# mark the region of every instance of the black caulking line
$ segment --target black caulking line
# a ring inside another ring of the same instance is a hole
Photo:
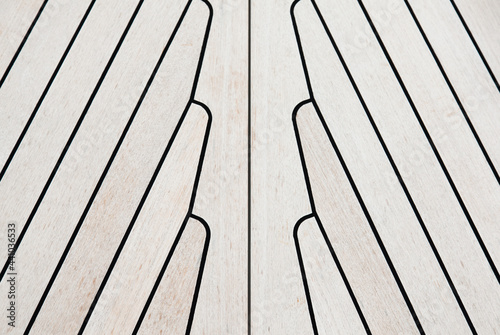
[[[203,107],[209,117],[199,161],[187,214],[170,250],[166,258],[158,276],[145,304],[132,334],[137,334],[145,317],[169,264],[189,220],[191,218],[195,219],[204,225],[207,235],[204,248],[196,285],[193,297],[186,329],[186,335],[190,334],[194,316],[197,300],[199,294],[204,267],[208,251],[210,236],[210,230],[209,226],[202,218],[192,214],[195,202],[199,182],[201,174],[212,122],[212,115],[208,107],[203,104],[193,100],[193,102]],[[212,14],[212,10],[210,6],[211,15],[209,19],[211,22]],[[207,33],[210,25],[210,22],[207,28]]]
[[[175,36],[183,20],[192,0],[189,0],[181,15],[181,16],[174,29],[147,83],[120,137],[94,190],[85,208],[59,261],[41,298],[36,308],[24,333],[25,335],[29,333],[39,313],[58,274],[84,221],[111,166],[138,111],[152,83]]]
[[[496,78],[487,61],[482,52],[466,22],[454,0],[450,0],[451,3],[462,24],[468,35],[476,50],[480,57],[490,76],[498,90],[500,91],[500,87],[499,83]]]
[[[330,241],[317,214],[313,196],[312,189],[306,164],[296,120],[296,114],[301,107],[309,102],[313,103],[313,94],[312,87],[299,34],[294,12],[296,4],[301,0],[295,0],[292,4],[290,12],[296,40],[306,81],[308,92],[310,96],[310,100],[306,100],[297,105],[292,115],[292,119],[302,167],[304,174],[305,181],[312,212],[327,244],[333,259],[341,276],[355,308],[367,334],[371,335],[371,332],[346,275]],[[317,327],[312,303],[312,299],[308,288],[306,272],[302,261],[302,257],[298,240],[295,236],[301,223],[300,219],[296,225],[294,231],[295,244],[301,270],[302,278],[306,296],[308,303],[308,308],[313,329],[315,335],[318,335]],[[342,163],[343,159],[332,137],[328,132],[330,141]],[[347,175],[351,176],[344,162],[343,167]],[[319,114],[319,110],[315,111]]]
[[[36,213],[58,170],[82,123],[85,118],[87,113],[91,106],[97,93],[101,86],[114,60],[138,13],[144,1],[145,0],[140,0],[137,6],[113,53],[107,64],[84,109],[72,132],[55,165],[36,202],[18,238],[14,247],[9,255],[8,259],[0,272],[0,283],[3,278],[12,258],[17,251]]]
[[[67,47],[54,71],[42,94],[37,103],[28,120],[19,137],[1,171],[0,172],[0,181],[1,181],[18,149],[22,141],[38,111],[46,96],[51,87],[51,86],[64,62],[72,47],[79,33],[91,11],[96,1],[97,0],[92,0],[78,26]]]
[[[408,102],[412,109],[417,120],[429,143],[454,193],[467,219],[472,230],[475,235],[488,262],[498,282],[500,283],[500,275],[495,265],[469,212],[447,168],[424,123],[402,79],[387,50],[362,1],[363,0],[357,0],[375,36],[386,58],[390,65],[393,72],[396,77],[401,88],[405,95]],[[470,322],[468,326],[473,326]]]
[[[82,335],[105,287],[120,255],[143,207],[145,203],[168,154],[192,104],[200,105],[208,115],[208,121],[194,183],[187,216],[183,226],[174,245],[169,253],[169,257],[172,255],[178,243],[187,222],[187,217],[191,215],[193,208],[203,164],[205,154],[212,120],[212,114],[206,105],[194,100],[195,93],[201,70],[208,40],[213,14],[212,6],[205,0],[200,0],[206,4],[210,11],[194,79],[190,99],[187,104],[165,149],[136,210],[132,219],[109,266],[79,331],[78,333]],[[193,303],[189,321],[187,334],[191,325],[199,289],[199,286],[197,282],[197,290],[195,290]],[[207,252],[210,235],[210,231],[208,225],[206,225],[207,233],[206,246],[206,250],[204,248],[204,257],[206,260],[206,255],[205,251]],[[200,265],[199,281],[201,281],[203,267]],[[189,0],[188,5],[189,7],[193,0]],[[161,277],[158,277],[157,282],[161,281]],[[168,266],[167,260],[164,269]],[[150,297],[152,298],[154,294],[153,292]]]
[[[470,129],[480,148],[498,183],[500,184],[500,177],[484,146],[471,121],[460,99],[447,75],[447,74],[425,33],[423,29],[408,0],[404,0],[407,7],[424,40],[445,80],[451,92],[463,115]]]
[[[319,333],[317,327],[314,311],[307,280],[307,277],[303,260],[299,241],[298,234],[298,230],[301,224],[308,219],[315,217],[315,214],[309,214],[299,219],[294,228],[293,234],[299,265],[304,288],[311,320],[314,335],[318,335]],[[296,126],[294,123],[294,127]],[[296,136],[298,135],[296,132]]]
[[[403,190],[407,199],[411,206],[414,213],[439,265],[458,304],[472,332],[475,333],[475,329],[464,305],[447,269],[431,236],[410,193],[384,140],[380,132],[376,123],[373,118],[351,73],[331,33],[314,0],[312,0],[313,4],[327,34],[343,66],[345,71],[372,126],[380,143]]]
[[[192,218],[197,220],[202,223],[205,229],[206,233],[206,238],[204,246],[197,279],[191,307],[187,326],[186,331],[186,335],[190,334],[194,317],[195,310],[198,297],[201,285],[202,277],[206,261],[210,239],[211,235],[209,225],[202,218],[192,214],[191,215]]]
[[[45,0],[42,4],[37,13],[25,35],[20,44],[3,75],[1,79],[0,80],[0,88],[1,88],[12,68],[18,57],[24,46],[32,31],[48,2],[48,0]],[[1,181],[1,176],[0,179]]]
[[[252,250],[251,245],[252,239],[251,218],[252,220],[251,211],[252,200],[251,183],[251,158],[252,136],[251,104],[252,95],[251,94],[251,41],[251,0],[248,0],[248,53],[248,92],[247,96],[248,102],[248,121],[247,148],[248,152],[247,163],[247,169],[248,173],[247,178],[248,195],[247,204],[248,217],[247,219],[248,223],[247,236],[248,241],[247,250],[247,328],[247,334],[251,335],[251,305],[252,307],[251,298],[251,272],[252,268],[251,263],[251,252]]]

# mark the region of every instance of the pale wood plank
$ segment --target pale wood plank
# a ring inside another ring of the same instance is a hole
[[[498,304],[498,284],[457,201],[420,128],[373,34],[367,34],[367,47],[355,58],[351,57],[346,60],[387,145],[429,232],[471,319],[478,329],[488,332],[495,327],[496,313],[485,306]],[[410,271],[409,267],[402,265],[419,262],[423,272],[417,271],[423,277],[418,280],[409,273],[405,285],[410,293],[414,284],[413,294],[419,302],[416,307],[422,316],[427,309],[427,305],[443,288],[450,292],[444,280],[443,272],[439,269],[420,228],[412,218],[402,220],[406,225],[396,224],[401,228],[406,228],[408,240],[398,247],[417,252],[411,259],[400,263],[405,271]],[[334,11],[334,6],[319,6],[325,9],[323,13],[333,32],[342,31],[355,19],[359,21],[359,25],[367,21],[357,3],[349,3]],[[424,329],[432,329],[449,330],[450,326],[444,318],[430,319],[423,321]],[[418,166],[405,165],[407,154],[418,150],[423,151],[422,164]],[[420,286],[424,281],[427,293],[432,287],[435,292],[424,298]],[[401,239],[389,234],[386,240],[392,244]],[[337,119],[331,119],[325,114],[326,121],[332,126]],[[392,193],[399,190],[398,182],[391,182],[394,187]],[[394,250],[390,256],[400,257],[401,251]],[[378,173],[383,177],[393,169]],[[339,49],[344,50],[342,38],[339,42]],[[415,70],[413,77],[404,79],[416,81]],[[413,249],[409,247],[420,239]],[[343,129],[353,129],[354,124]],[[367,177],[359,175],[359,181]],[[428,263],[433,263],[433,271]],[[323,0],[317,4],[326,4]],[[350,21],[343,19],[349,17]]]
[[[426,126],[473,220],[495,264],[500,264],[500,231],[497,226],[500,219],[500,187],[461,112],[459,107],[436,64],[406,6],[402,6],[401,11],[391,19],[391,29],[384,29],[380,22],[375,21],[375,25],[380,29],[382,38]],[[466,223],[462,223],[460,230],[456,230],[457,236],[462,236],[459,243],[452,245],[448,225],[436,230],[430,225],[431,232],[443,251],[444,260],[451,267],[450,271],[461,287],[459,293],[464,296],[464,302],[467,309],[473,317],[472,321],[478,324],[477,329],[490,333],[497,325],[500,314],[486,306],[492,304],[500,309],[500,290],[492,272],[485,263],[485,258],[472,237],[464,240],[463,237],[471,235]],[[438,191],[433,183],[420,191],[421,196],[414,192],[417,203],[428,221],[437,220],[438,213],[452,210],[456,213],[461,213],[458,206],[450,206],[443,195],[450,192],[442,188]],[[428,165],[428,161],[420,158],[432,154],[423,148],[416,148],[403,153],[406,162],[421,181],[434,175],[427,170],[419,173],[420,168]],[[384,1],[367,1],[367,10],[373,14],[379,12],[384,6]],[[470,270],[479,263],[483,265],[483,269]],[[465,278],[472,284],[465,284],[458,278]],[[450,68],[455,76],[461,70]],[[448,221],[456,224],[464,220]],[[459,258],[457,250],[463,250]],[[473,51],[464,49],[461,53]],[[446,197],[452,201],[453,195]],[[462,82],[469,78],[461,77]],[[435,191],[430,195],[428,189]]]
[[[132,124],[32,329],[33,334],[77,334],[146,188],[187,102],[192,98],[207,104],[214,116],[193,211],[140,329],[141,333],[185,334],[208,226],[211,237],[191,334],[313,334],[293,233],[298,219],[316,209],[373,334],[417,334],[418,330],[373,233],[312,103],[302,105],[297,120],[316,207],[311,209],[292,121],[292,110],[309,96],[290,16],[291,1],[213,0],[213,22],[198,89],[189,96],[209,11],[205,0],[193,0],[192,7]],[[416,206],[472,322],[479,334],[497,334],[500,328],[500,288],[463,211],[357,1],[316,0]],[[315,97],[426,333],[453,334],[471,333],[457,300],[366,114],[309,0],[301,0],[296,12]],[[0,323],[0,333],[22,334],[106,165],[187,0],[145,2],[40,206],[16,258],[18,269],[18,324],[14,330]],[[364,0],[366,6],[448,170],[497,265],[500,259],[499,217],[500,187],[403,0]],[[207,122],[206,112],[196,103],[190,111],[139,215],[86,328],[85,334],[131,334],[184,221],[191,213],[189,202]],[[18,234],[25,223],[138,0],[117,3],[98,0],[0,185],[0,220],[17,223]],[[410,2],[496,168],[500,168],[499,116],[500,95],[457,16],[449,0]],[[41,94],[90,1],[49,0],[52,5],[37,25],[0,93],[0,162],[2,166]],[[316,221],[310,217],[298,231],[319,334],[365,334],[365,329]],[[499,75],[498,5],[490,0],[456,1],[494,72]],[[0,72],[10,59],[31,20],[42,1],[0,2]],[[249,2],[252,7],[252,96],[248,96],[248,26]],[[251,177],[248,168],[249,101],[251,105]],[[9,289],[5,279],[0,284],[0,293]],[[0,240],[6,241],[6,229],[1,230]]]

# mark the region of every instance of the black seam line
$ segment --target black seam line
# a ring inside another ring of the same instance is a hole
[[[28,334],[33,325],[58,274],[81,227],[106,176],[113,162],[136,115],[147,93],[172,42],[178,30],[192,0],[189,0],[166,45],[138,101],[110,157],[104,170],[82,214],[62,255],[38,304],[24,333],[25,335]]]
[[[2,280],[13,257],[17,251],[37,211],[57,172],[79,129],[85,118],[87,113],[91,106],[97,93],[101,86],[111,66],[137,15],[144,1],[145,0],[140,0],[119,41],[101,76],[90,97],[68,140],[57,161],[34,206],[19,236],[13,249],[0,273],[0,282]]]
[[[248,220],[247,238],[248,242],[247,249],[247,323],[247,331],[248,335],[251,335],[251,308],[252,304],[251,299],[251,278],[252,274],[251,257],[252,247],[251,249],[252,238],[251,219],[252,221],[251,210],[252,201],[251,182],[251,156],[252,138],[251,101],[252,97],[251,92],[251,48],[251,0],[248,0],[248,46],[247,44],[248,52],[248,92],[247,96],[248,102],[248,118],[247,123],[248,123],[247,146],[248,155],[247,160],[247,169],[248,173],[247,178],[248,197],[247,202]]]
[[[294,240],[300,269],[307,302],[314,335],[319,335],[318,331],[314,313],[314,311],[309,289],[305,268],[303,261],[299,240],[298,235],[298,230],[301,224],[308,219],[312,218],[316,215],[312,214],[308,214],[300,219],[298,221],[295,225],[293,233]]]
[[[11,70],[19,55],[22,50],[32,31],[48,2],[48,0],[45,0],[42,4],[37,13],[25,35],[22,40],[9,64],[2,77],[0,80],[0,88],[1,88]]]
[[[407,187],[387,146],[380,132],[376,123],[373,118],[352,75],[333,37],[314,0],[312,0],[313,3],[331,42],[357,95],[382,147],[398,180],[417,219],[438,263],[459,306],[473,333],[476,333],[467,311],[454,284],[434,242]]]
[[[423,29],[408,0],[404,0],[407,7],[426,44],[432,55],[452,94],[464,117],[470,129],[482,152],[486,160],[498,183],[500,184],[500,177],[493,163],[490,158],[488,153],[484,146],[471,121],[460,99],[447,75],[447,74],[425,33]]]
[[[322,224],[316,212],[316,208],[312,192],[312,188],[306,163],[296,119],[297,112],[303,106],[308,103],[312,103],[319,116],[320,112],[313,102],[313,93],[299,32],[294,13],[296,5],[301,0],[295,0],[292,4],[290,12],[293,27],[296,39],[302,66],[304,72],[310,98],[298,104],[292,114],[292,120],[300,158],[307,190],[312,212],[327,244],[330,252],[358,314],[367,334],[371,335],[370,329],[357,300],[346,275]],[[302,277],[310,316],[314,334],[317,335],[318,333],[311,297],[308,288],[306,274],[303,264],[297,236],[296,241],[296,249],[299,259],[299,265],[301,268]],[[335,150],[339,159],[343,162],[342,156],[338,150],[332,136],[328,131],[329,139]],[[348,176],[350,175],[344,163],[343,166],[344,170]],[[298,223],[295,228],[298,230]],[[296,232],[294,229],[294,239]]]
[[[37,103],[21,133],[12,150],[0,173],[0,182],[9,166],[31,124],[37,113],[47,94],[50,89],[52,84],[56,77],[65,60],[71,49],[79,33],[91,11],[96,1],[97,0],[92,0],[70,41],[67,47],[54,71]]]
[[[382,240],[357,187],[331,133],[315,100],[311,89],[310,93],[312,102],[331,143],[342,166],[352,188],[374,235],[388,265],[406,304],[414,321],[417,328],[421,334],[425,334],[424,330],[402,283],[389,255]],[[315,2],[311,0],[314,8],[326,32],[329,33],[329,30]],[[303,54],[301,56],[303,62],[302,64],[304,68],[308,68]],[[306,82],[311,80],[306,74]],[[346,74],[350,75],[347,68],[345,66]],[[308,87],[312,87],[311,83],[309,82]],[[300,52],[303,53],[302,48],[299,48]],[[296,41],[300,44],[300,38]],[[342,63],[344,59],[339,57]],[[334,43],[334,48],[337,46]]]
[[[200,102],[194,100],[194,95],[200,74],[207,44],[212,20],[213,12],[211,5],[205,0],[201,0],[209,9],[209,19],[208,17],[206,28],[193,83],[191,99],[188,102],[165,149],[135,212],[119,245],[91,305],[78,333],[83,334],[84,330],[103,291],[127,241],[130,234],[145,203],[168,154],[192,104],[200,105],[208,115],[208,121],[196,174],[191,197],[188,210],[189,215],[192,213],[201,173],[208,140],[209,133],[211,127],[212,115],[207,106]],[[194,318],[195,302],[192,306],[192,314]],[[188,332],[192,321],[190,312],[190,322],[188,322]],[[193,1],[189,0],[188,7]],[[196,298],[197,298],[197,291],[195,291]]]
[[[390,65],[392,70],[398,81],[400,86],[406,97],[408,102],[412,109],[416,118],[424,133],[452,189],[467,219],[472,230],[475,235],[492,270],[498,282],[500,283],[500,275],[495,265],[469,212],[453,180],[442,159],[440,154],[433,141],[404,83],[385,46],[362,1],[358,0],[358,2],[375,36],[386,58]]]
[[[195,215],[191,214],[191,217],[197,220],[202,223],[205,228],[206,232],[206,238],[204,246],[199,270],[196,284],[189,316],[188,323],[186,330],[186,335],[190,334],[192,325],[193,323],[195,310],[198,297],[201,286],[202,278],[207,257],[210,240],[211,234],[209,226],[202,218]]]
[[[496,78],[487,61],[481,50],[474,37],[474,36],[468,26],[459,9],[454,0],[450,0],[451,3],[462,24],[468,35],[475,48],[481,59],[489,74],[495,85],[498,91],[499,90],[500,92],[500,87],[499,83]]]

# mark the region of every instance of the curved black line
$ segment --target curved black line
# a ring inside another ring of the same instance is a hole
[[[192,304],[186,330],[186,335],[190,333],[195,311],[197,299],[199,293],[203,271],[207,255],[210,236],[210,230],[209,226],[202,218],[192,214],[196,197],[197,191],[202,169],[210,132],[212,119],[212,115],[207,106],[197,101],[192,102],[201,106],[206,112],[208,116],[208,121],[197,170],[194,183],[187,215],[177,235],[157,278],[134,329],[133,334],[137,334],[145,316],[153,299],[170,262],[170,261],[181,238],[183,232],[190,217],[196,219],[204,225],[207,232],[207,238],[202,256],[202,264],[201,262],[196,287],[193,296]]]
[[[92,0],[70,41],[61,58],[46,86],[36,105],[22,131],[0,173],[0,181],[1,181],[7,170],[20,145],[39,109],[50,89],[52,84],[56,77],[65,60],[71,49],[79,33],[91,11],[96,1],[97,0]]]
[[[170,150],[192,104],[200,105],[207,114],[208,119],[199,161],[193,187],[192,195],[190,201],[188,213],[191,215],[193,208],[203,164],[205,154],[211,127],[212,115],[208,107],[204,104],[198,101],[194,100],[195,93],[201,70],[208,40],[213,14],[212,6],[208,3],[209,12],[209,16],[206,27],[203,41],[197,66],[192,88],[191,96],[184,111],[181,116],[167,145],[154,172],[137,208],[121,241],[96,294],[78,333],[82,335],[97,303],[104,289],[129,236],[153,186],[167,156]],[[191,5],[192,0],[189,0],[187,8]],[[200,0],[207,4],[207,0]],[[194,317],[194,305],[192,312]]]
[[[145,0],[140,0],[119,41],[113,53],[100,77],[100,78],[93,91],[67,142],[60,155],[33,208],[16,242],[14,247],[9,255],[7,260],[0,272],[0,282],[1,282],[11,261],[18,249],[33,219],[61,164],[79,129],[85,118],[87,113],[91,106],[97,93],[101,86],[111,66],[137,15],[144,1]]]
[[[332,146],[333,147],[352,188],[360,205],[387,263],[401,293],[414,321],[417,328],[421,334],[425,334],[418,317],[395,268],[382,240],[357,187],[344,160],[342,155],[332,135],[314,98],[311,82],[308,73],[304,54],[301,43],[297,25],[295,19],[293,10],[296,4],[301,0],[296,0],[292,6],[292,19],[298,46],[309,92],[312,103]],[[323,18],[321,13],[314,0],[311,0],[315,10],[336,51],[343,66],[357,94],[361,98],[359,91],[335,43]],[[362,99],[360,99],[366,112],[367,108]],[[306,184],[308,184],[308,191],[310,191],[310,183],[306,179]],[[385,144],[381,140],[381,143],[385,149]],[[307,175],[307,169],[303,172]],[[313,204],[313,212],[316,212]],[[312,192],[309,197],[312,199]],[[371,118],[369,113],[366,114]]]
[[[24,46],[32,31],[48,2],[48,0],[45,0],[42,4],[37,13],[21,42],[19,46],[5,71],[1,79],[0,80],[0,88],[1,88],[12,68],[18,57]],[[0,179],[1,181],[1,176]]]
[[[185,335],[189,335],[191,330],[192,324],[194,319],[194,315],[198,297],[201,286],[201,283],[207,256],[211,235],[210,228],[206,221],[199,217],[193,214],[189,215],[194,219],[198,221],[204,226],[206,233],[206,239],[204,245],[200,266],[197,279],[194,293],[191,307],[187,326]]]
[[[380,132],[376,123],[373,118],[351,73],[331,33],[314,0],[312,2],[327,34],[356,93],[384,151],[397,178],[414,213],[440,267],[455,298],[459,307],[471,330],[474,334],[475,329],[464,305],[447,269],[431,236],[409,191],[385,142]]]
[[[319,333],[317,327],[313,306],[308,284],[307,279],[305,267],[303,261],[299,240],[298,235],[298,230],[303,222],[311,218],[315,217],[315,214],[309,214],[304,216],[298,220],[294,227],[293,234],[299,265],[304,288],[307,302],[314,335],[318,335]]]
[[[463,115],[470,129],[482,152],[485,158],[497,181],[500,185],[500,177],[493,163],[490,158],[488,153],[484,146],[471,121],[462,103],[451,82],[448,77],[446,72],[426,35],[426,34],[421,25],[408,0],[404,0],[405,3],[415,23],[423,38],[435,61],[451,92]]]
[[[138,111],[151,85],[154,80],[159,69],[177,33],[192,1],[193,0],[189,0],[186,5],[168,41],[160,56],[150,77],[121,135],[94,190],[82,214],[62,255],[36,308],[24,333],[25,335],[28,334],[32,327],[59,272],[84,221],[111,166]]]
[[[469,37],[481,59],[488,72],[496,87],[498,91],[500,91],[500,87],[499,83],[496,78],[480,48],[466,22],[454,0],[450,0],[451,3],[455,11],[461,22]]]
[[[427,139],[456,197],[480,246],[498,282],[500,283],[500,275],[495,265],[469,212],[446,166],[425,125],[403,81],[384,44],[375,26],[364,5],[362,0],[357,0],[381,48],[403,92],[417,119],[419,124]],[[468,318],[467,320],[472,331],[474,327]]]
[[[310,98],[299,103],[294,109],[292,113],[292,122],[293,126],[299,153],[302,169],[303,169],[307,192],[312,214],[316,213],[316,208],[313,196],[311,183],[309,177],[309,175],[302,146],[301,140],[296,119],[298,111],[305,105],[313,102]],[[292,12],[292,18],[294,26],[296,26],[294,14]],[[297,35],[296,34],[297,40],[301,37],[298,34],[298,28],[296,31]],[[301,0],[296,0],[297,2]]]

